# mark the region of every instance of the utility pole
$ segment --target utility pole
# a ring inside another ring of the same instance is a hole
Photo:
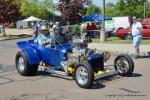
[[[105,0],[103,0],[103,12],[102,10],[103,14],[104,18],[103,16],[102,27],[100,33],[100,42],[106,42],[106,38],[105,27]]]
[[[144,3],[144,18],[146,18],[146,8],[147,10],[146,4],[146,0]]]
[[[55,21],[55,6],[54,4],[53,11],[53,24]]]

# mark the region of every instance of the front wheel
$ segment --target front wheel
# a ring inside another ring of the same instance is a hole
[[[94,73],[92,68],[89,64],[88,62],[83,62],[85,63],[78,64],[75,69],[75,75],[74,73],[75,77],[75,80],[79,87],[84,88],[90,88],[92,85],[94,78]]]
[[[23,54],[25,53],[21,51],[17,53],[16,58],[16,62],[15,60],[16,64],[16,67],[19,74],[25,76],[29,76],[33,75],[37,72],[38,68],[38,64],[33,65],[29,64],[29,62],[25,54]]]
[[[123,54],[118,56],[117,56],[114,62],[114,66],[119,75],[124,76],[131,76],[133,72],[134,68],[134,63],[132,59],[129,55]]]

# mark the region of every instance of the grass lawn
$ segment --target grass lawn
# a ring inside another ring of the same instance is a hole
[[[109,37],[111,38],[107,38],[107,42],[105,43],[109,43],[120,44],[131,44],[132,42],[132,40],[123,40],[117,37]],[[143,39],[142,42],[142,44],[150,44],[150,39]],[[100,43],[100,39],[98,38],[94,38],[93,41],[93,43]]]
[[[26,35],[22,34],[23,35],[8,35],[10,36],[6,35],[0,35],[0,38],[12,39],[15,38],[25,38],[32,37],[30,35]]]
[[[15,35],[11,35],[7,36],[9,35],[3,35],[5,36],[1,35],[0,38],[17,38],[19,36]]]

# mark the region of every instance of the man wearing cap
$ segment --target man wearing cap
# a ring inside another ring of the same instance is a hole
[[[141,57],[140,56],[140,52],[139,47],[141,43],[142,37],[142,24],[138,21],[136,17],[133,17],[132,31],[133,40],[133,44],[135,48],[136,55],[135,58]]]
[[[50,33],[48,29],[47,30],[46,26],[41,26],[41,30],[37,37],[38,38],[35,38],[34,42],[42,46],[47,47],[51,47],[51,43],[52,45],[54,43],[54,39],[52,35],[50,35]]]

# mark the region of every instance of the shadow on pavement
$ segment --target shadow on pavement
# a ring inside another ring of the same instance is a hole
[[[98,82],[94,82],[91,88],[88,89],[101,89],[105,87],[105,85]]]
[[[147,56],[140,56],[139,59],[142,58],[150,58],[150,55],[145,55]]]
[[[131,54],[133,55],[129,55],[133,58],[136,59],[149,58],[150,58],[150,52],[146,53],[148,54],[140,55],[139,57],[135,57],[135,55]]]
[[[115,81],[118,81],[123,79],[128,78],[128,77],[118,76],[120,75],[111,75],[104,77],[98,80],[97,80],[94,82],[93,83],[92,87],[88,89],[100,89],[105,87],[105,85],[103,84],[108,83]],[[53,74],[51,74],[47,72],[42,71],[38,71],[35,75],[36,76],[47,76],[54,77],[67,80],[75,80],[71,77],[73,76],[65,76]],[[144,75],[137,73],[134,73],[130,76],[128,76],[130,77],[140,77]]]
[[[71,76],[65,76],[56,74],[52,74],[48,72],[40,71],[39,71],[33,76],[41,76],[46,77],[44,76],[54,77],[67,80],[73,80],[73,77]]]
[[[42,71],[38,71],[34,76],[50,76],[50,73]]]
[[[134,73],[130,76],[128,77],[140,77],[144,75],[138,73]]]
[[[142,93],[139,91],[131,90],[123,88],[120,88],[118,89],[129,93]]]

